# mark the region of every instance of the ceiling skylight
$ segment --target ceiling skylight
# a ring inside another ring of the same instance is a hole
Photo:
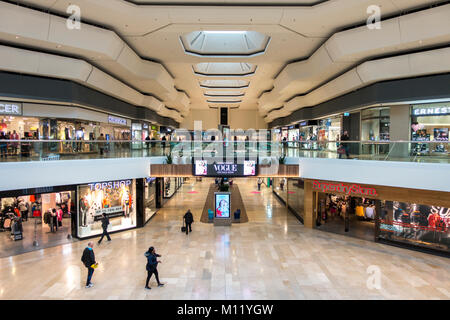
[[[186,53],[204,56],[247,56],[264,53],[270,41],[270,37],[264,34],[254,31],[232,30],[207,30],[205,31],[195,31],[181,36],[181,42]]]
[[[241,80],[222,80],[218,79],[216,80],[203,80],[199,82],[200,86],[204,88],[212,88],[216,89],[223,88],[227,89],[230,88],[245,88],[249,86],[249,81]]]
[[[210,76],[243,76],[250,75],[254,73],[256,69],[256,65],[248,63],[236,62],[213,62],[211,63],[199,63],[193,66],[194,71],[196,74]]]

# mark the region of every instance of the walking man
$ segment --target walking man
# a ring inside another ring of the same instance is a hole
[[[157,258],[162,256],[158,254],[156,254],[154,247],[150,247],[146,253],[145,252],[145,256],[147,259],[146,269],[147,271],[147,276],[145,288],[150,290],[151,288],[148,286],[150,278],[151,278],[152,274],[155,274],[155,277],[157,281],[158,287],[162,287],[164,284],[159,281],[159,278],[157,268],[158,263],[162,263],[162,261],[158,261]]]
[[[184,218],[186,226],[186,234],[189,234],[187,233],[192,232],[192,230],[191,226],[194,221],[193,216],[190,210],[190,208],[185,214],[183,218]]]
[[[103,213],[102,220],[102,226],[103,232],[101,237],[98,242],[99,245],[105,236],[107,237],[108,241],[111,241],[111,239],[107,230],[109,223],[110,223],[108,218],[105,213]]]
[[[86,288],[89,288],[93,286],[93,283],[91,283],[92,275],[93,277],[94,270],[98,265],[98,264],[95,260],[94,250],[93,252],[94,243],[91,240],[88,244],[88,246],[84,249],[83,254],[81,260],[85,266],[88,270],[88,272],[86,284]]]

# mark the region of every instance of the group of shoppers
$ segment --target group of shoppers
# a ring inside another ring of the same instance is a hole
[[[162,263],[162,261],[157,259],[162,255],[157,254],[154,247],[150,247],[146,253],[144,254],[147,260],[146,266],[147,276],[145,287],[147,289],[151,289],[149,286],[149,281],[154,274],[159,288],[165,285],[160,282],[157,267],[159,263]],[[96,262],[95,255],[93,250],[94,242],[90,241],[87,246],[84,250],[82,255],[81,260],[88,271],[86,283],[86,288],[90,288],[94,285],[91,281],[96,267],[97,269],[98,263]],[[109,242],[111,239],[108,232],[108,227],[110,222],[106,214],[103,214],[101,221],[102,225],[103,232],[98,242],[99,245],[105,236],[106,236]],[[192,224],[194,221],[192,213],[189,209],[184,215],[183,219],[186,224],[186,235],[188,232],[192,232]]]
[[[9,156],[14,156],[18,155],[19,147],[19,143],[21,147],[21,155],[25,156],[29,156],[30,151],[30,147],[29,143],[20,143],[21,138],[15,129],[13,132],[8,132],[0,131],[0,157],[5,159]],[[25,136],[21,140],[28,140],[33,139],[28,132],[25,132]],[[3,141],[5,140],[12,140],[10,141]]]

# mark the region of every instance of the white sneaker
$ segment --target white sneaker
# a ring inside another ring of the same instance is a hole
[[[95,284],[91,283],[90,282],[89,287],[93,287],[94,285]]]

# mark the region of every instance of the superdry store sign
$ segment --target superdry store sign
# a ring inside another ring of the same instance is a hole
[[[313,181],[312,186],[313,190],[318,190],[322,192],[336,192],[343,193],[348,195],[371,196],[378,196],[376,189],[372,188],[363,187],[357,184],[353,184],[333,183],[321,182],[317,181]]]

